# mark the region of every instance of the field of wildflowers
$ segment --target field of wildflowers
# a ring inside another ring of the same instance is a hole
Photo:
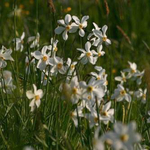
[[[0,150],[150,150],[150,98],[149,94],[150,90],[150,33],[149,27],[150,23],[150,2],[147,0],[120,0],[112,2],[111,0],[30,0],[26,1],[20,0],[1,0],[0,9]]]

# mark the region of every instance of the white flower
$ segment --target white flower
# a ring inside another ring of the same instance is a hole
[[[141,99],[141,102],[145,104],[146,102],[146,97],[147,89],[143,90],[141,88],[133,94],[139,99]]]
[[[26,70],[26,74],[30,74],[30,68],[31,64],[35,64],[35,59],[34,58],[31,60],[30,61],[28,56],[26,56],[25,60]]]
[[[37,106],[38,109],[39,105],[40,107],[41,101],[40,99],[43,97],[43,93],[42,89],[38,89],[37,91],[37,88],[35,84],[33,84],[34,92],[32,92],[32,90],[27,91],[26,94],[26,95],[28,99],[32,99],[32,100],[29,105],[31,108],[32,113]]]
[[[110,109],[111,105],[111,102],[109,102],[104,105],[103,106],[101,111],[100,112],[100,120],[104,122],[104,124],[108,124],[109,121],[113,122],[114,120],[114,116],[113,118],[114,113],[114,109]]]
[[[1,81],[0,86],[3,90],[4,93],[11,94],[13,90],[14,90],[16,87],[15,85],[13,85],[13,80],[12,80],[12,77],[10,76],[8,74],[6,75],[5,73],[3,73],[4,79]],[[8,75],[8,76],[7,75]]]
[[[72,17],[75,22],[76,26],[77,25],[79,29],[79,34],[82,38],[83,36],[84,38],[85,32],[83,29],[87,27],[87,21],[85,21],[89,19],[89,16],[83,16],[80,22],[79,18],[76,16],[74,16]]]
[[[141,71],[137,71],[133,76],[133,79],[134,77],[138,85],[140,85],[142,82],[142,78],[144,75],[145,71],[139,72]]]
[[[99,72],[97,73],[93,72],[89,73],[97,79],[95,80],[100,80],[104,82],[103,84],[105,88],[105,93],[107,91],[107,87],[108,83],[107,78],[107,74],[105,73],[105,69],[101,68],[103,67],[95,66],[95,69]]]
[[[96,127],[98,128],[95,130],[93,141],[93,149],[96,150],[104,150],[104,145],[102,141],[99,137],[99,133],[100,127]]]
[[[121,71],[121,76],[119,76],[115,77],[116,82],[117,81],[120,81],[121,83],[122,84],[127,81],[128,78],[129,80],[129,75],[126,76],[125,74],[126,73]]]
[[[98,30],[94,30],[94,35],[99,38],[95,39],[94,44],[95,46],[100,45],[104,42],[106,45],[110,45],[111,43],[111,42],[107,37],[106,32],[108,28],[107,25],[104,25],[102,28],[102,32]]]
[[[104,88],[103,85],[103,81],[97,80],[96,80],[93,78],[92,77],[88,83],[87,85],[85,81],[81,81],[80,83],[80,87],[83,89],[82,98],[88,101],[91,100],[95,102],[96,97],[98,99],[102,98],[105,94]]]
[[[51,73],[55,75],[59,72],[61,74],[65,74],[67,70],[67,67],[65,66],[64,65],[63,59],[59,58],[61,57],[54,56],[53,57],[49,59],[49,64],[53,67],[51,69]]]
[[[74,111],[70,113],[70,115],[76,127],[78,127],[79,122],[78,121],[78,117],[83,117],[84,116],[82,111],[83,109],[83,107],[81,106],[77,106],[77,107]]]
[[[0,50],[0,68],[3,68],[7,66],[7,62],[4,60],[8,60],[13,61],[15,60],[11,57],[12,50],[10,49],[6,49],[3,45],[2,48]]]
[[[40,47],[39,46],[40,34],[38,33],[37,32],[36,36],[29,37],[28,39],[28,43],[32,43],[30,45],[30,48]]]
[[[111,131],[108,132],[102,136],[103,142],[104,140],[107,144],[108,143],[116,150],[124,149],[125,150],[133,150],[133,148],[134,144],[140,142],[141,138],[140,134],[139,134],[135,132],[136,128],[136,123],[134,122],[132,122],[127,125],[123,125],[122,123],[118,122],[114,125],[114,130],[113,132]]]
[[[150,111],[148,111],[149,118],[147,119],[147,123],[150,123]]]
[[[101,45],[100,44],[97,48],[97,52],[95,54],[97,57],[98,58],[102,56],[104,56],[105,52],[103,50],[102,52],[103,46]]]
[[[75,67],[77,63],[76,61],[75,62],[72,62],[72,60],[69,57],[66,63],[69,69],[67,75],[68,77],[67,77],[69,79],[72,75],[73,74],[74,77],[76,75]],[[74,74],[73,74],[74,73]]]
[[[37,59],[39,60],[37,66],[37,68],[41,69],[39,70],[44,70],[49,63],[50,55],[51,54],[47,53],[47,46],[45,46],[43,47],[41,53],[40,51],[36,51],[30,54],[33,56]]]
[[[100,122],[100,113],[99,115],[95,109],[91,109],[91,112],[89,114],[85,114],[85,119],[86,117],[89,121],[89,124],[90,128],[95,127],[93,126],[98,126]]]
[[[91,43],[90,42],[86,42],[85,46],[85,50],[83,49],[77,48],[77,50],[82,52],[82,53],[78,59],[82,61],[80,62],[85,65],[86,63],[90,62],[91,64],[95,64],[97,59],[96,57],[93,57],[93,55],[95,52],[93,49],[91,52],[90,47],[91,49]]]
[[[64,40],[67,40],[68,38],[68,32],[71,33],[72,33],[76,32],[78,27],[77,27],[75,23],[71,23],[71,21],[72,19],[70,14],[68,14],[66,15],[64,20],[62,19],[63,20],[58,20],[58,24],[63,26],[59,26],[55,29],[55,33],[57,34],[61,34],[63,32],[62,36]]]
[[[20,38],[13,39],[13,42],[15,42],[15,49],[17,52],[19,49],[22,53],[23,49],[23,45],[24,41],[23,40],[25,37],[25,32],[23,32]]]
[[[128,76],[129,78],[133,76],[137,71],[137,67],[136,63],[134,63],[128,62],[130,66],[130,68],[126,69],[124,69],[124,72],[128,72],[129,73]]]
[[[93,34],[94,30],[99,30],[99,32],[101,28],[100,27],[99,28],[97,24],[93,22],[94,28],[92,29],[92,33],[89,34],[87,38],[88,40],[93,41],[92,45],[96,46],[94,45],[94,41],[95,41],[97,37],[96,36],[94,37],[92,39],[92,36],[94,36],[94,32]]]
[[[53,40],[55,39],[51,38],[51,43],[50,50],[51,50],[53,55],[55,55],[58,50],[57,43],[58,45],[58,40]]]
[[[121,84],[118,84],[117,87],[119,88],[115,89],[114,95],[113,93],[112,98],[112,99],[116,99],[118,101],[123,101],[124,99],[129,102],[131,102],[131,98],[130,94],[127,93],[127,92]]]
[[[77,76],[75,76],[70,80],[72,81],[67,81],[67,83],[63,83],[60,88],[61,93],[62,91],[63,97],[64,98],[71,101],[73,105],[74,104],[78,103],[79,99],[81,99],[81,96],[82,92],[81,94],[81,89],[79,84]]]

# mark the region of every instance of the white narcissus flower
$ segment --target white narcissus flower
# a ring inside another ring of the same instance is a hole
[[[149,118],[147,119],[147,123],[150,123],[150,111],[148,111]]]
[[[25,32],[23,32],[20,38],[13,39],[13,41],[15,44],[15,49],[16,51],[20,50],[22,53],[23,49],[23,45],[24,41],[23,40],[25,37]]]
[[[101,111],[100,112],[100,120],[103,121],[104,124],[108,124],[109,121],[113,122],[114,120],[114,116],[113,118],[114,113],[114,109],[110,109],[111,105],[111,102],[109,102],[104,105],[103,106]]]
[[[146,97],[147,89],[143,90],[140,88],[139,90],[134,93],[134,97],[135,96],[139,99],[141,99],[141,102],[145,104],[146,102]]]
[[[62,58],[55,56],[53,56],[53,57],[49,59],[49,64],[53,67],[51,69],[51,73],[55,75],[59,72],[61,74],[65,74],[67,70],[68,67],[64,66],[64,63]]]
[[[3,45],[2,48],[0,50],[0,68],[3,68],[7,66],[7,64],[6,60],[14,61],[14,60],[11,56],[12,50],[10,49],[6,49]]]
[[[83,112],[83,107],[81,106],[77,106],[77,107],[74,111],[70,113],[70,115],[76,127],[78,127],[79,122],[78,121],[78,117],[83,117],[84,116],[82,110]]]
[[[107,24],[106,26],[105,24],[102,28],[102,32],[98,30],[94,30],[94,35],[99,38],[95,39],[94,44],[96,46],[100,45],[104,42],[106,45],[110,45],[111,43],[111,42],[107,37],[106,32],[108,28]]]
[[[30,68],[31,64],[35,64],[35,59],[34,58],[31,60],[30,61],[28,56],[26,56],[25,60],[26,70],[26,74],[30,74]]]
[[[145,71],[139,72],[141,71],[137,71],[133,76],[134,79],[135,77],[134,81],[135,79],[137,83],[139,86],[142,82],[142,78],[144,75]]]
[[[102,56],[104,56],[105,52],[103,50],[102,52],[103,46],[101,45],[100,44],[97,48],[97,52],[95,54],[97,57],[98,58]]]
[[[72,33],[76,32],[78,27],[77,27],[75,23],[71,23],[72,18],[70,14],[68,14],[66,15],[64,20],[62,19],[63,20],[59,20],[57,21],[59,25],[60,25],[62,26],[58,26],[55,30],[56,35],[57,34],[61,34],[63,32],[62,36],[65,41],[68,39],[68,32],[71,33]]]
[[[95,51],[94,50],[90,50],[91,46],[91,43],[90,42],[86,42],[85,46],[85,50],[80,48],[77,48],[78,51],[82,52],[82,53],[78,59],[82,61],[80,62],[85,65],[85,64],[89,62],[94,65],[96,63],[97,59],[96,57],[93,57],[93,54],[95,54]]]
[[[121,84],[122,84],[127,81],[127,79],[131,78],[129,76],[128,74],[126,77],[125,72],[122,72],[121,70],[121,76],[119,76],[115,77],[115,80],[121,82]]]
[[[34,91],[30,90],[26,92],[26,95],[28,99],[32,99],[32,100],[29,105],[31,108],[32,113],[36,107],[38,108],[40,106],[41,102],[41,98],[43,97],[43,93],[42,89],[38,89],[37,91],[37,88],[35,84],[33,84]]]
[[[128,72],[128,77],[131,78],[137,71],[137,67],[136,63],[132,63],[128,61],[128,62],[130,66],[130,68],[126,69],[124,69],[124,72]]]
[[[75,67],[77,64],[76,60],[75,62],[72,62],[72,60],[69,57],[66,63],[67,64],[69,70],[68,70],[68,73],[67,74],[68,77],[67,77],[68,79],[72,76],[72,73],[75,76],[76,75]],[[73,73],[74,73],[74,74]]]
[[[96,30],[100,31],[101,28],[100,27],[99,28],[97,24],[93,22],[94,28],[92,29],[92,33],[89,34],[87,38],[88,40],[93,41],[92,45],[96,46],[94,45],[94,41],[95,41],[97,37],[96,36],[94,37],[92,39],[92,36],[94,36],[94,32],[93,34],[94,30]]]
[[[103,83],[103,81],[97,80],[96,80],[93,78],[92,77],[88,83],[87,85],[85,81],[81,81],[80,83],[80,87],[81,87],[83,91],[82,94],[82,98],[88,101],[91,100],[95,102],[96,97],[98,99],[102,98],[105,94]]]
[[[115,91],[113,95],[112,94],[112,99],[114,99],[120,102],[121,101],[125,100],[124,99],[128,102],[131,102],[131,98],[130,94],[127,93],[127,92],[121,84],[118,84],[117,86],[117,90],[116,88]]]
[[[96,127],[98,128],[95,130],[93,141],[93,150],[104,150],[104,148],[105,150],[104,145],[102,141],[99,137],[99,135],[100,127]]]
[[[51,41],[50,50],[52,51],[52,55],[55,55],[58,50],[58,49],[57,45],[59,41],[52,38],[51,37]]]
[[[47,46],[45,46],[43,47],[41,53],[40,51],[36,51],[30,54],[37,59],[38,61],[39,59],[37,66],[37,68],[41,69],[39,70],[44,70],[49,63],[50,55],[51,54],[47,53]]]
[[[13,93],[12,92],[16,87],[17,86],[13,85],[12,73],[9,71],[5,70],[5,72],[4,70],[2,74],[0,74],[1,81],[0,84],[0,88],[2,88],[3,92],[9,94]]]
[[[41,34],[37,33],[36,36],[32,36],[28,38],[28,43],[32,43],[30,45],[30,49],[31,48],[39,47],[40,35]]]
[[[84,38],[85,32],[83,29],[87,27],[87,21],[89,18],[89,16],[83,16],[80,22],[79,18],[76,16],[72,16],[73,20],[74,20],[76,25],[78,26],[79,30],[79,34],[82,38],[83,36]]]
[[[67,83],[65,83],[61,84],[60,89],[61,93],[62,91],[63,97],[63,98],[67,99],[67,100],[72,102],[72,104],[74,104],[78,103],[79,99],[81,99],[81,93],[82,95],[81,90],[81,89],[79,84],[77,76],[76,76],[72,77],[71,81],[68,80]]]
[[[136,123],[134,122],[132,122],[127,125],[125,125],[119,122],[118,122],[116,123],[115,123],[114,127],[114,131],[110,131],[103,135],[101,139],[106,143],[109,143],[114,150],[121,150],[119,149],[128,150],[133,150],[133,147],[135,143],[139,143],[141,141],[141,137],[139,133],[136,133]]]

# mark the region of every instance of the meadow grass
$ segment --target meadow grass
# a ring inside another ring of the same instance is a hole
[[[80,53],[77,48],[84,48],[88,35],[93,27],[92,22],[94,22],[101,27],[106,24],[108,28],[107,34],[113,44],[104,47],[105,55],[97,61],[96,66],[101,66],[106,70],[108,83],[109,94],[105,95],[103,103],[111,101],[114,111],[114,120],[127,124],[134,120],[137,125],[137,131],[142,136],[141,145],[146,145],[148,150],[150,146],[150,130],[147,121],[150,108],[149,94],[150,88],[150,46],[150,29],[149,31],[150,20],[149,16],[150,12],[150,2],[147,0],[138,0],[134,1],[126,0],[115,1],[107,0],[73,0],[55,1],[53,6],[51,0],[46,1],[36,0],[23,1],[19,0],[2,0],[0,6],[0,47],[4,46],[12,49],[12,56],[14,60],[7,63],[7,68],[0,68],[0,84],[4,79],[4,71],[8,70],[12,72],[13,83],[16,87],[11,94],[7,94],[6,89],[6,85],[0,87],[0,149],[20,150],[27,146],[31,146],[36,150],[46,149],[51,150],[79,150],[94,149],[93,139],[96,127],[91,128],[87,119],[82,119],[79,115],[77,109],[77,116],[78,126],[76,127],[71,117],[71,112],[78,108],[78,104],[72,104],[68,98],[62,99],[62,92],[67,97],[65,86],[60,91],[60,85],[66,82],[67,74],[63,75],[51,76],[52,80],[48,79],[46,86],[41,83],[42,73],[39,69],[35,69],[38,61],[35,59],[35,65],[31,63],[33,56],[31,53],[37,50],[41,50],[45,45],[50,45],[52,37],[59,40],[57,55],[65,60],[69,57],[73,61],[77,61]],[[130,103],[126,102],[118,102],[110,97],[116,88],[118,83],[115,79],[116,76],[120,76],[120,71],[124,69],[129,68],[128,61],[136,63],[139,70],[146,70],[141,85],[137,85],[134,81],[129,81],[126,85],[130,91],[136,91],[140,88],[144,89],[148,89],[146,101],[145,105],[132,96],[132,100]],[[64,19],[66,14],[77,15],[80,19],[85,15],[89,15],[88,25],[85,30],[86,34],[84,38],[80,37],[77,32],[73,34],[69,34],[69,38],[66,42],[62,39],[62,35],[56,35],[54,31],[58,25],[57,20]],[[31,100],[26,96],[26,92],[33,89],[33,84],[37,85],[37,89],[42,89],[44,93],[42,98],[40,107],[32,112],[29,106]],[[94,66],[89,63],[84,65],[79,62],[76,66],[76,70],[79,81],[90,81],[90,72],[94,72]],[[15,51],[16,43],[11,41],[21,36],[22,32],[25,32],[24,47],[22,52]],[[39,32],[40,34],[40,41],[39,46],[31,49],[30,45],[27,41],[28,37],[34,36]],[[106,126],[101,121],[97,124],[101,126],[100,136],[113,129],[114,123],[109,122]],[[28,64],[24,62],[26,57],[30,60]],[[98,112],[100,108],[96,102],[96,111]],[[24,69],[28,66],[30,67],[30,71]],[[107,144],[106,149],[112,149]],[[46,76],[50,77],[50,70]],[[87,109],[83,114],[89,113]]]

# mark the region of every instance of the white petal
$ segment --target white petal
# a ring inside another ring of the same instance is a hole
[[[61,34],[65,29],[64,27],[58,26],[55,30],[56,35],[57,34]]]
[[[39,107],[41,103],[40,99],[38,100],[36,100],[35,103],[38,109],[38,107]]]
[[[30,99],[31,99],[35,96],[33,92],[30,90],[31,91],[27,91],[26,94],[27,98]]]
[[[72,19],[70,14],[67,14],[65,17],[65,23],[68,25],[70,23],[71,19]]]
[[[91,43],[90,42],[86,42],[85,47],[85,48],[87,52],[90,51],[91,45]]]
[[[83,16],[81,20],[81,23],[83,23],[90,18],[88,17],[90,16]]]
[[[72,16],[73,20],[78,24],[80,24],[80,21],[78,17],[76,16]]]
[[[84,37],[85,33],[83,29],[80,29],[79,31],[79,35],[82,37]]]
[[[62,20],[58,20],[57,23],[61,25],[65,26],[65,23],[63,19]]]
[[[62,35],[63,39],[66,41],[68,39],[68,35],[66,30],[65,30]]]

